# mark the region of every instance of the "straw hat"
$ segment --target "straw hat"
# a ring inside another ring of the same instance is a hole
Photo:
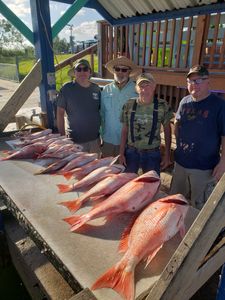
[[[118,57],[109,61],[105,66],[110,73],[114,73],[114,67],[119,66],[123,66],[128,67],[132,70],[131,71],[129,75],[131,77],[136,76],[140,73],[141,69],[129,59],[128,58],[124,56],[119,56],[121,57]]]
[[[83,65],[86,67],[88,67],[91,72],[91,68],[89,62],[85,59],[81,59],[77,61],[74,65],[68,72],[68,76],[72,77],[76,76],[75,75],[74,71],[78,66]]]

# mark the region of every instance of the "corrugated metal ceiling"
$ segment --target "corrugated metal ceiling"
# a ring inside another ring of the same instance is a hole
[[[154,13],[163,12],[187,8],[195,7],[217,3],[222,1],[212,0],[124,0],[126,1],[120,0],[97,0],[111,16],[116,19],[134,17],[140,15],[145,15],[150,13]]]

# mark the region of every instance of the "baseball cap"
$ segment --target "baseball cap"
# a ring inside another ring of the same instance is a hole
[[[83,65],[89,68],[90,70],[91,68],[89,62],[85,59],[81,59],[75,63],[74,68],[75,70],[78,66]]]
[[[208,72],[207,68],[201,65],[196,65],[192,67],[191,67],[187,75],[187,79],[191,74],[197,74],[202,77],[205,76],[209,76],[209,72]]]
[[[76,62],[74,66],[68,71],[68,76],[72,77],[76,76],[75,75],[74,71],[78,66],[83,65],[86,67],[88,67],[91,71],[91,68],[89,62],[85,59],[80,59],[80,60]]]
[[[146,81],[151,83],[155,83],[155,80],[152,74],[150,73],[144,73],[140,74],[137,78],[136,83],[137,85],[141,83],[142,81]]]

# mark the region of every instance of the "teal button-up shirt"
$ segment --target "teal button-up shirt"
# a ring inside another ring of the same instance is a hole
[[[102,137],[104,142],[110,143],[114,145],[119,145],[120,143],[121,137],[122,123],[120,122],[120,118],[123,106],[130,98],[137,97],[137,93],[135,91],[135,83],[131,80],[120,90],[114,82],[111,83],[105,86],[101,94],[101,106],[102,128]]]

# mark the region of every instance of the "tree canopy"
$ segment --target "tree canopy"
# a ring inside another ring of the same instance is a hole
[[[0,48],[3,49],[5,48],[10,49],[15,49],[20,50],[25,48],[26,44],[24,44],[25,39],[21,33],[10,23],[7,20],[3,19],[1,20],[0,21]]]

